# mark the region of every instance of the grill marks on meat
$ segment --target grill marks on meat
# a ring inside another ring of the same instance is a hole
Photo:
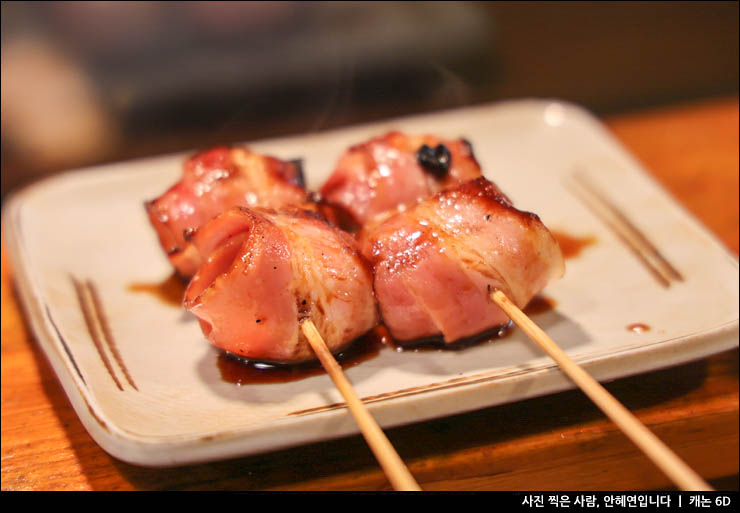
[[[384,322],[396,340],[403,341],[439,336],[449,343],[471,336],[508,322],[508,318],[488,297],[489,291],[498,287],[521,308],[552,279],[560,277],[564,271],[563,259],[557,242],[536,215],[515,209],[507,197],[491,182],[480,178],[436,195],[359,233],[361,251],[374,265],[374,286]]]
[[[372,274],[367,264],[358,253],[354,239],[330,225],[315,213],[298,209],[232,208],[212,220],[195,234],[194,246],[208,254],[186,291],[184,306],[198,317],[206,337],[217,347],[252,360],[285,363],[295,363],[316,358],[299,327],[300,322],[308,318],[317,326],[330,350],[336,352],[377,324],[378,315],[372,288]]]
[[[362,226],[380,214],[414,204],[440,191],[481,176],[481,171],[468,142],[462,139],[446,141],[434,136],[407,136],[399,132],[392,132],[352,147],[340,158],[333,173],[320,192],[323,200],[343,210],[355,223]],[[444,173],[427,163],[426,152],[419,153],[425,147],[445,157],[446,163]]]
[[[182,179],[158,198],[146,204],[146,209],[164,250],[179,273],[186,277],[192,276],[200,265],[199,253],[189,244],[189,240],[199,227],[228,208],[234,206],[260,206],[276,208],[289,204],[297,204],[307,201],[308,196],[302,185],[301,169],[299,164],[257,154],[242,148],[218,147],[198,154],[187,160],[184,166]]]

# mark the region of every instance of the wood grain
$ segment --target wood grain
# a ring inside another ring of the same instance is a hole
[[[360,435],[236,460],[169,469],[149,469],[122,463],[107,455],[87,434],[71,407],[48,362],[31,337],[12,289],[12,268],[3,247],[0,279],[2,358],[2,490],[390,490],[389,483]],[[669,488],[671,484],[581,392],[572,391],[386,431],[392,443],[424,490],[616,490]],[[606,121],[610,128],[672,194],[715,233],[733,253],[738,251],[738,101],[734,98],[624,116]],[[701,361],[606,384],[606,388],[694,469],[718,489],[738,489],[738,353],[736,349]]]
[[[739,204],[738,153],[738,99],[728,99],[654,111],[647,114],[633,114],[607,120],[607,125],[626,147],[634,154],[668,191],[720,238],[731,251],[738,253]]]

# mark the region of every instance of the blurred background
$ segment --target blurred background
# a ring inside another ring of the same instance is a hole
[[[738,2],[429,2],[161,2],[2,2],[2,195],[45,175],[70,168],[260,138],[316,131],[391,117],[524,97],[558,98],[580,104],[601,116],[715,97],[738,96]]]

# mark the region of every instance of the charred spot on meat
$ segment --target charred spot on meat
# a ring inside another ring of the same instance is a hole
[[[424,143],[417,152],[417,161],[422,168],[438,177],[444,177],[449,171],[451,163],[451,155],[449,150],[444,144],[439,144],[433,148]]]
[[[305,187],[305,178],[302,158],[298,158],[287,161],[287,162],[295,167],[295,173],[291,181],[296,185],[303,187]]]
[[[298,317],[299,322],[300,322],[310,317],[311,308],[306,299],[299,300],[301,298],[296,298]]]

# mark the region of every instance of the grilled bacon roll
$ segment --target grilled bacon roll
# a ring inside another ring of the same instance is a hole
[[[228,210],[201,227],[192,238],[193,245],[203,256],[203,263],[192,279],[185,293],[184,306],[198,317],[205,336],[215,346],[251,360],[281,363],[296,363],[316,358],[298,325],[305,319],[313,321],[331,351],[337,352],[378,323],[378,314],[372,287],[372,275],[370,267],[357,250],[355,240],[313,212],[294,208],[274,209],[234,207]]]
[[[307,201],[308,195],[302,186],[303,182],[300,166],[295,163],[257,154],[242,148],[217,147],[193,156],[185,162],[182,179],[158,198],[146,203],[146,210],[163,248],[174,267],[184,277],[192,276],[200,263],[199,255],[190,245],[188,239],[197,228],[228,208],[234,206],[259,206],[277,208],[289,204],[295,204]]]
[[[489,297],[490,290],[500,289],[522,309],[551,279],[559,278],[564,272],[564,262],[558,243],[536,215],[515,209],[509,200],[492,182],[479,178],[438,194],[363,231],[358,235],[362,253],[373,263],[375,291],[383,321],[395,339],[400,342],[439,337],[448,343],[468,338],[507,323],[508,318]]]
[[[481,171],[468,142],[463,139],[446,141],[434,136],[408,136],[398,132],[390,132],[384,136],[373,138],[366,142],[354,146],[341,156],[333,173],[321,189],[320,193],[324,201],[342,210],[355,226],[366,224],[378,215],[414,204],[440,191],[481,176]]]

